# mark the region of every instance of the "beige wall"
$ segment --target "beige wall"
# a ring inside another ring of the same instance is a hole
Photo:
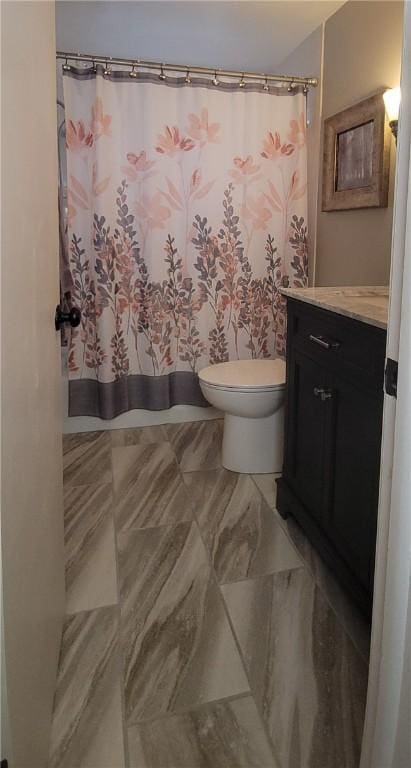
[[[315,88],[310,88],[307,97],[307,177],[308,209],[307,213],[308,235],[309,269],[309,283],[314,284],[315,254],[316,250],[318,183],[320,159],[321,109],[322,87],[322,78],[321,74],[323,47],[323,25],[321,25],[280,64],[279,71],[292,75],[314,76],[319,78],[319,86]]]
[[[364,2],[350,0],[325,23],[324,45],[322,118],[326,118],[348,107],[385,87],[399,85],[402,38],[403,2]],[[392,140],[389,204],[388,208],[322,213],[319,202],[317,236],[316,285],[386,285],[389,279],[393,193],[395,165],[395,146]],[[319,184],[319,201],[321,200],[321,174]]]

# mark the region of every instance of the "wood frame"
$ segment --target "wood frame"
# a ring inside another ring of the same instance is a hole
[[[377,94],[357,104],[334,115],[324,121],[323,181],[322,198],[322,211],[333,211],[377,207],[387,207],[388,203],[389,171],[391,134],[385,110],[382,94]],[[372,174],[371,183],[367,186],[341,190],[336,189],[337,175],[337,143],[338,135],[344,132],[372,121],[374,125],[372,156]]]

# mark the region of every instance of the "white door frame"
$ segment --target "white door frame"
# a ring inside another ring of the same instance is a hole
[[[2,148],[8,146],[2,155],[1,304],[2,337],[1,342],[1,508],[2,660],[1,693],[3,698],[1,759],[8,759],[10,768],[45,768],[48,762],[49,740],[62,628],[65,611],[62,464],[61,363],[60,339],[54,327],[55,308],[59,301],[57,183],[56,82],[55,77],[55,0],[24,2],[0,2],[1,42],[1,118]]]
[[[410,154],[411,132],[411,1],[405,2],[404,39],[401,85],[402,99],[398,139],[393,228],[389,318],[387,342],[387,356],[399,362],[397,400],[385,394],[376,560],[370,665],[366,715],[360,768],[408,768],[411,764],[411,615],[410,592],[411,558],[411,175]]]

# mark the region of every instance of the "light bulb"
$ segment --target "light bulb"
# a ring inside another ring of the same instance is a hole
[[[401,100],[401,93],[400,88],[399,86],[386,90],[383,95],[385,106],[389,121],[393,121],[398,120],[400,100]]]

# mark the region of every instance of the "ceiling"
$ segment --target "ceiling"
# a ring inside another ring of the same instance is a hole
[[[56,8],[57,49],[130,58],[150,58],[172,63],[187,63],[207,66],[264,72],[272,71],[320,24],[336,11],[343,4],[342,0],[291,0],[279,2],[227,2],[223,0],[188,2],[124,2],[120,0],[108,0],[97,2],[57,0]]]

